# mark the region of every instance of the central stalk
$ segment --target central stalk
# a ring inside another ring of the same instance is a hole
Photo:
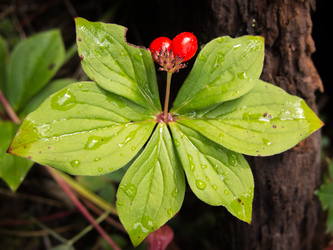
[[[171,80],[172,74],[171,72],[167,72],[167,80],[166,91],[164,107],[164,120],[167,121],[168,117],[168,108],[169,104],[170,92]]]

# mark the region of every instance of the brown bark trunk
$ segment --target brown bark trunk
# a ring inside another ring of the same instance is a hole
[[[248,158],[255,180],[255,194],[253,206],[253,218],[251,226],[231,218],[232,249],[322,249],[324,232],[320,217],[321,210],[319,202],[314,192],[320,184],[321,177],[320,152],[320,132],[316,132],[293,148],[284,153],[270,157],[258,158]],[[312,26],[310,13],[315,7],[315,0],[278,0],[274,1],[260,0],[211,0],[209,2],[211,14],[208,24],[209,37],[214,37],[225,35],[235,37],[247,34],[253,34],[265,37],[266,50],[264,69],[261,79],[281,87],[290,93],[302,97],[313,110],[317,110],[314,93],[317,89],[322,90],[322,83],[310,57],[315,50],[314,43],[311,36]]]

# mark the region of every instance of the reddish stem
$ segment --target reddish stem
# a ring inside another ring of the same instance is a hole
[[[51,175],[57,182],[76,206],[78,209],[94,227],[113,249],[118,250],[120,250],[119,246],[114,242],[95,220],[91,214],[89,212],[77,198],[66,183],[61,177],[56,174],[52,168],[47,166],[47,169]]]
[[[1,101],[3,105],[6,110],[6,111],[10,118],[14,123],[20,124],[21,122],[18,116],[17,116],[15,112],[12,108],[3,94],[1,90],[0,91],[0,103]]]

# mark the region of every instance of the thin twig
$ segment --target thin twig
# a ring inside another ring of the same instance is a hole
[[[3,94],[1,90],[0,91],[0,101],[3,105],[3,106],[5,109],[11,120],[15,123],[20,124],[21,122],[19,118],[16,114],[15,112]]]
[[[95,227],[91,224],[90,225],[83,229],[80,233],[75,236],[65,244],[69,245],[72,245],[82,237],[85,235]],[[98,224],[104,220],[104,219],[108,217],[109,213],[110,212],[106,212],[101,215],[101,216],[96,219],[96,221]]]
[[[50,233],[44,230],[25,231],[17,230],[12,230],[8,229],[0,228],[0,235],[3,234],[12,236],[23,237],[39,237],[44,236],[49,234]],[[60,227],[53,229],[55,232],[59,233],[63,233],[73,229],[75,225],[71,224],[73,225],[68,225],[61,227]]]
[[[82,197],[83,201],[87,207],[99,215],[102,215],[103,213],[104,212],[100,209],[86,198],[83,195]],[[106,217],[105,221],[109,223],[111,225],[115,227],[125,233],[127,233],[125,229],[122,224],[118,222],[112,218],[110,217]]]
[[[82,204],[73,193],[67,184],[51,167],[47,166],[46,166],[48,171],[51,175],[57,182],[62,188],[66,193],[70,199],[71,199],[78,209],[86,218],[95,228],[111,247],[116,250],[120,250],[119,246],[114,242],[95,220],[89,212]]]
[[[51,199],[34,195],[30,194],[15,192],[15,193],[11,191],[0,187],[0,194],[15,198],[23,199],[28,200],[39,203],[46,204],[51,206],[60,207],[64,207],[64,204],[61,202]]]

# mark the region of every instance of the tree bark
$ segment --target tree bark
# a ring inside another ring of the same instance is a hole
[[[231,249],[323,249],[324,239],[324,228],[322,224],[320,203],[313,192],[319,187],[321,179],[320,148],[320,132],[316,132],[293,148],[284,153],[269,157],[247,157],[254,175],[255,183],[255,193],[253,205],[253,217],[251,225],[231,219],[230,224],[232,240]],[[315,0],[278,0],[274,1],[260,0],[211,0],[207,2],[210,7],[210,17],[207,24],[209,35],[212,38],[223,35],[235,37],[247,34],[258,35],[265,37],[265,60],[263,72],[261,79],[278,86],[290,93],[299,96],[304,99],[311,108],[316,111],[315,90],[323,90],[321,80],[313,64],[310,56],[316,50],[311,35],[312,28],[311,13],[315,7]]]

